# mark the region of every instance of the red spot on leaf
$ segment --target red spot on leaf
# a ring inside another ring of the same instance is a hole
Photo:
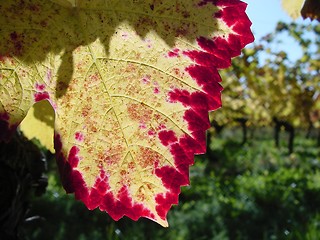
[[[149,136],[153,136],[157,133],[153,130],[149,130],[148,133]]]
[[[168,54],[168,56],[173,58],[174,57],[179,57],[179,52],[180,50],[176,48],[174,49],[172,50],[174,51],[169,51]]]
[[[45,85],[43,84],[36,83],[35,85],[35,89],[38,91],[44,91],[45,89]]]
[[[147,127],[145,123],[144,122],[140,122],[139,127],[141,129],[146,129]]]
[[[84,139],[84,135],[80,132],[76,132],[75,135],[75,139],[80,142],[82,142]]]
[[[173,68],[174,73],[178,76],[180,76],[181,72],[179,68]],[[182,74],[183,74],[183,73],[182,72]]]
[[[150,75],[146,75],[146,76],[142,78],[142,83],[147,84],[151,83],[150,82],[151,75],[150,77]]]
[[[50,99],[49,94],[49,93],[45,91],[46,92],[38,92],[34,94],[34,98],[35,102],[36,102],[47,99],[48,100]]]
[[[160,92],[159,88],[157,87],[154,88],[154,93],[157,94],[161,93]]]

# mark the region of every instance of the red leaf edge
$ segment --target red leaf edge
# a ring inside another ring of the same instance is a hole
[[[247,4],[236,0],[205,0],[198,5],[214,4],[223,8],[214,16],[222,19],[232,28],[235,33],[229,35],[227,39],[220,37],[213,39],[198,37],[197,42],[202,51],[185,51],[182,53],[195,62],[184,70],[201,86],[203,91],[191,93],[185,90],[178,89],[172,90],[169,94],[169,99],[173,102],[179,102],[190,108],[185,113],[184,118],[188,123],[188,128],[192,132],[192,136],[185,135],[178,140],[173,131],[165,129],[158,134],[159,139],[163,145],[169,147],[174,159],[177,169],[167,166],[155,169],[155,173],[162,181],[164,186],[171,190],[164,194],[158,194],[155,199],[157,203],[156,210],[161,219],[166,220],[167,213],[173,204],[178,204],[178,197],[181,191],[180,186],[189,185],[189,166],[194,163],[194,154],[204,154],[206,150],[206,139],[205,132],[210,126],[208,116],[208,112],[221,107],[221,94],[222,88],[219,83],[222,81],[217,69],[230,67],[231,63],[231,58],[240,55],[242,48],[249,43],[253,42],[254,38],[250,29],[251,23],[245,12]],[[86,206],[91,210],[99,207],[101,211],[106,211],[115,221],[125,216],[137,221],[141,217],[146,217],[155,220],[155,216],[141,204],[133,203],[126,187],[122,188],[116,197],[109,191],[108,178],[102,170],[92,189],[88,189],[80,173],[75,169],[79,160],[77,156],[79,150],[76,146],[72,147],[67,158],[62,154],[61,150],[62,146],[60,137],[57,133],[55,136],[55,145],[58,165],[63,185],[67,193],[75,193],[76,199],[83,201]]]
[[[218,69],[230,67],[231,63],[231,58],[240,55],[242,48],[249,43],[253,42],[254,38],[250,29],[251,23],[245,12],[247,4],[236,0],[204,0],[199,3],[199,7],[206,4],[213,4],[222,8],[214,17],[221,18],[226,24],[232,28],[235,33],[229,35],[227,39],[220,37],[213,39],[209,39],[202,37],[197,38],[198,44],[202,51],[191,50],[182,52],[187,56],[194,61],[194,64],[186,68],[186,72],[202,87],[203,92],[195,92],[191,94],[184,90],[175,89],[169,93],[170,100],[174,102],[180,102],[184,105],[190,107],[185,113],[184,118],[188,123],[189,129],[192,133],[192,137],[186,135],[178,139],[169,131],[165,131],[158,135],[159,139],[165,146],[169,146],[175,162],[177,169],[167,166],[156,169],[155,173],[162,181],[165,187],[172,190],[164,195],[160,194],[156,196],[157,205],[156,210],[160,217],[165,221],[167,213],[173,204],[178,204],[178,196],[180,193],[180,187],[189,184],[189,166],[193,164],[195,154],[200,154],[205,153],[206,147],[205,131],[211,126],[208,119],[208,112],[221,107],[221,95],[222,87],[218,84],[221,80]],[[67,193],[75,193],[76,199],[82,200],[89,209],[94,209],[98,207],[103,211],[107,211],[113,219],[117,220],[125,215],[134,220],[144,217],[155,219],[154,215],[140,204],[133,204],[125,186],[116,197],[108,190],[107,177],[102,170],[94,186],[90,189],[88,189],[80,173],[75,169],[79,160],[77,156],[79,150],[76,146],[72,147],[67,158],[62,153],[62,143],[59,135],[55,133],[55,138],[54,142],[56,153],[56,158],[61,178],[62,183]],[[8,141],[17,127],[17,124],[10,125],[10,117],[8,113],[1,113],[0,118],[0,141]],[[38,97],[42,99],[43,95]]]

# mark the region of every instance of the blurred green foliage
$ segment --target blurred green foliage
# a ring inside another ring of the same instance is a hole
[[[87,210],[83,204],[75,200],[73,195],[66,195],[60,184],[54,159],[49,162],[49,185],[45,196],[33,198],[31,216],[40,215],[37,220],[29,222],[25,227],[25,233],[28,239],[82,240],[119,239],[137,240],[152,239],[184,240],[193,239],[201,240],[212,239],[216,240],[233,239],[291,239],[306,240],[320,239],[320,151],[316,146],[316,140],[306,139],[300,134],[296,141],[296,150],[294,154],[288,155],[283,138],[282,147],[278,149],[274,147],[271,129],[264,128],[256,129],[254,137],[244,145],[240,144],[241,135],[239,129],[234,128],[225,130],[222,135],[214,137],[210,147],[214,158],[209,159],[206,155],[196,157],[195,162],[190,171],[191,186],[183,187],[178,206],[174,206],[168,216],[170,228],[163,228],[157,224],[147,219],[141,219],[137,222],[124,218],[117,222],[113,221],[108,215],[97,210],[91,211]]]

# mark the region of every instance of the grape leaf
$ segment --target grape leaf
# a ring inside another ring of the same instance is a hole
[[[283,9],[292,19],[296,19],[301,16],[300,11],[303,5],[304,1],[305,0],[282,0],[282,7]]]
[[[282,6],[285,12],[294,20],[301,16],[305,19],[309,18],[312,20],[316,19],[316,20],[320,21],[320,5],[318,0],[282,0]]]
[[[52,153],[55,153],[53,142],[54,130],[54,112],[49,102],[45,100],[35,103],[29,111],[26,116],[20,124],[19,127],[22,132],[23,132],[24,136],[31,140],[35,138],[47,149]]]
[[[69,1],[63,6],[52,1],[28,0],[7,0],[0,3],[0,100],[0,139],[8,139],[34,103],[45,99],[50,102],[55,112],[55,137],[54,141],[57,161],[63,185],[68,193],[75,193],[76,198],[83,201],[90,210],[98,207],[117,220],[125,215],[135,220],[145,216],[164,226],[168,225],[166,215],[172,204],[177,204],[181,186],[189,184],[189,167],[193,162],[194,154],[204,153],[206,149],[205,131],[209,128],[208,112],[221,106],[220,93],[222,89],[218,69],[229,67],[231,58],[240,54],[241,48],[254,40],[250,28],[251,24],[245,13],[246,4],[237,0],[204,0],[200,1],[170,0],[97,0]],[[72,8],[66,7],[70,2],[78,3]]]

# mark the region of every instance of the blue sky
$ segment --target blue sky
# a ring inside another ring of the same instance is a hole
[[[278,21],[282,21],[288,23],[293,21],[283,10],[281,6],[281,0],[242,0],[248,4],[247,10],[247,14],[253,23],[251,28],[255,36],[256,42],[258,42],[260,38],[273,31],[275,28]],[[283,34],[281,37],[284,44],[274,47],[278,47],[281,51],[282,49],[286,52],[290,53],[290,59],[295,59],[300,57],[301,53],[298,49],[296,43],[290,38]],[[303,20],[301,17],[294,22],[308,24],[312,21],[308,20]]]
[[[253,32],[257,37],[257,41],[261,37],[273,31],[278,21],[290,22],[293,20],[281,9],[281,0],[244,0],[248,5],[247,9],[247,13],[253,24],[252,27]]]

